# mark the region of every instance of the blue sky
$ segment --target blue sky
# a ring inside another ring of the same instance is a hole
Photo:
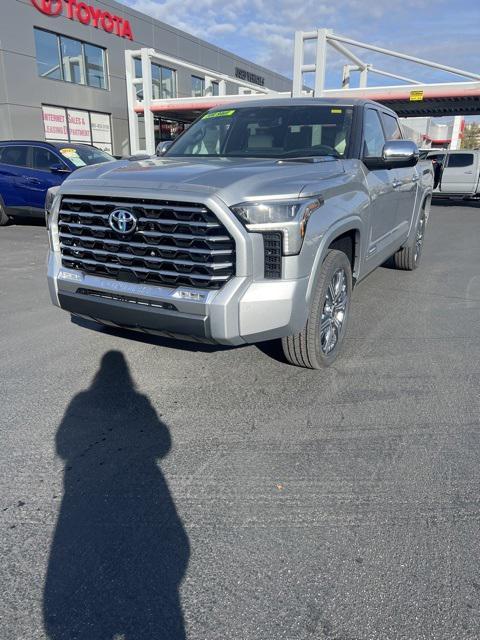
[[[383,0],[341,0],[325,2],[317,0],[279,0],[267,2],[260,0],[121,0],[127,5],[187,31],[251,60],[289,76],[292,70],[293,33],[297,29],[310,30],[317,27],[325,27],[352,38],[372,43],[474,72],[480,73],[480,2],[476,0]],[[368,52],[356,51],[361,57],[381,68],[427,82],[437,82],[462,78]],[[341,71],[344,59],[329,47],[327,78],[327,87],[340,87]],[[390,80],[375,76],[375,84],[391,84]]]

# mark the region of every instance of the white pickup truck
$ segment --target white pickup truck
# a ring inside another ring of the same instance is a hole
[[[475,199],[480,198],[480,150],[444,150],[438,149],[430,151],[426,154],[426,158],[433,162],[435,171],[435,188],[433,194],[433,198],[452,198]]]

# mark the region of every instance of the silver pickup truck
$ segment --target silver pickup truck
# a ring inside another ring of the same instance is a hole
[[[48,210],[50,245],[48,279],[52,302],[68,312],[109,325],[227,345],[237,345],[281,338],[286,359],[299,367],[320,368],[331,364],[339,353],[346,330],[353,286],[392,255],[397,269],[415,270],[420,258],[432,192],[433,174],[431,162],[419,163],[416,145],[403,139],[395,113],[377,103],[366,101],[274,98],[228,105],[205,113],[158,158],[119,162],[78,170],[64,182]]]

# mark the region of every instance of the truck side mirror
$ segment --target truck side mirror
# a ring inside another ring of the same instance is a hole
[[[417,145],[413,141],[407,140],[391,140],[386,142],[383,148],[381,157],[367,157],[363,159],[364,164],[370,169],[388,169],[406,167],[411,167],[417,164],[419,157],[419,153]]]
[[[171,141],[166,141],[160,142],[157,146],[156,151],[156,155],[159,156],[163,156],[171,145],[173,144],[173,141],[169,140]]]
[[[419,153],[417,145],[413,141],[407,140],[392,140],[386,142],[383,148],[382,156],[387,168],[402,167],[409,167],[414,166],[417,164],[419,157]]]

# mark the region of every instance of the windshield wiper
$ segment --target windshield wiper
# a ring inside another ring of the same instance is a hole
[[[277,160],[278,163],[291,162],[314,163],[337,160],[340,156],[330,155],[326,155],[322,156],[307,156],[291,157],[287,157],[281,158]]]

